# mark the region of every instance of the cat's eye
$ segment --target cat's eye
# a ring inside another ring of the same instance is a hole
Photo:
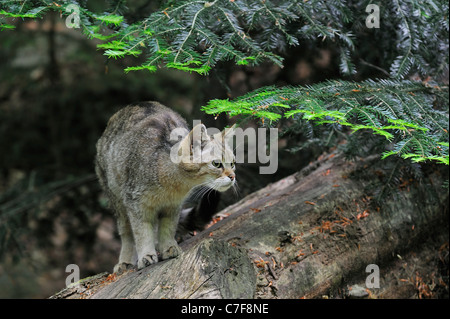
[[[218,160],[214,160],[211,162],[213,166],[217,168],[221,168],[222,166],[222,162]]]
[[[235,165],[235,161],[233,159],[233,162],[231,164],[231,168],[234,169]]]

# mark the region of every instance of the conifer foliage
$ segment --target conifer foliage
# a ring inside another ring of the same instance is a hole
[[[212,100],[202,109],[207,113],[215,115],[226,113],[232,116],[240,115],[242,119],[252,117],[260,119],[262,123],[272,125],[283,118],[295,120],[295,130],[312,130],[311,124],[327,126],[327,139],[339,134],[346,128],[351,130],[354,138],[360,138],[359,145],[367,145],[366,136],[356,134],[361,130],[369,130],[380,138],[376,139],[379,149],[383,150],[382,159],[394,155],[417,162],[432,160],[449,165],[448,150],[448,108],[439,109],[434,106],[448,104],[448,90],[444,90],[440,87],[407,80],[386,80],[355,82],[333,80],[313,85],[301,87],[286,87],[282,88],[270,87],[263,88],[231,101],[225,100]],[[349,143],[345,152],[356,155],[354,144]]]
[[[319,46],[326,45],[338,53],[340,70],[344,80],[329,81],[305,87],[261,88],[233,101],[215,99],[202,109],[211,114],[227,113],[232,116],[255,117],[261,119],[261,123],[274,125],[282,118],[293,120],[300,127],[311,127],[311,123],[331,128],[336,133],[347,127],[353,132],[368,131],[383,138],[382,149],[382,159],[397,155],[415,162],[434,161],[448,165],[448,87],[433,80],[448,72],[449,22],[447,1],[397,0],[379,3],[378,27],[368,27],[370,0],[295,0],[291,1],[269,0],[161,1],[160,9],[137,21],[128,21],[126,2],[122,0],[109,0],[107,11],[99,13],[90,12],[85,1],[58,1],[42,0],[28,1],[4,0],[0,8],[0,30],[14,29],[14,19],[30,19],[42,17],[47,11],[59,11],[65,18],[76,13],[80,30],[89,37],[102,40],[98,46],[107,57],[115,59],[127,56],[145,56],[145,63],[127,66],[125,72],[140,70],[156,71],[159,66],[205,75],[221,61],[233,61],[239,65],[256,65],[266,61],[283,67],[283,54],[289,47],[305,45]],[[382,71],[383,80],[350,81],[365,78],[363,66]],[[413,82],[406,79],[414,73],[428,80],[424,82]]]
[[[126,71],[146,69],[155,72],[158,65],[205,74],[220,61],[232,60],[239,64],[254,65],[266,60],[282,66],[282,54],[287,47],[301,44],[326,42],[334,46],[340,55],[340,66],[343,74],[356,74],[361,59],[388,71],[393,78],[403,78],[414,70],[426,75],[441,73],[448,67],[448,2],[441,0],[435,1],[399,0],[379,4],[379,28],[368,28],[365,22],[368,17],[367,6],[373,2],[369,0],[350,1],[310,0],[283,1],[279,0],[236,0],[190,1],[182,0],[162,1],[159,9],[143,19],[132,23],[128,23],[126,2],[122,0],[109,0],[109,10],[96,14],[87,9],[87,1],[15,0],[3,0],[0,6],[0,29],[14,29],[11,18],[39,18],[49,11],[57,11],[66,17],[76,14],[79,19],[79,27],[87,36],[105,41],[98,46],[110,58],[145,55],[147,60],[141,65],[127,67]],[[376,52],[364,52],[368,49],[372,51],[377,48]]]

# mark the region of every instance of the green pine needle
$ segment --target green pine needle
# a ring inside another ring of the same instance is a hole
[[[216,116],[222,113],[243,118],[268,119],[273,125],[282,118],[299,123],[310,122],[316,125],[331,125],[341,131],[345,126],[354,136],[361,131],[369,131],[373,134],[384,138],[385,147],[392,149],[381,154],[382,159],[395,155],[414,162],[433,161],[448,165],[449,154],[448,149],[448,100],[442,107],[446,107],[447,113],[439,113],[432,115],[434,107],[431,97],[435,94],[443,94],[448,97],[448,87],[438,87],[432,88],[419,82],[403,81],[371,80],[359,83],[335,80],[316,84],[306,87],[286,87],[282,88],[268,87],[256,90],[234,100],[213,100],[201,109],[205,112]]]
[[[123,16],[115,15],[93,15],[94,18],[106,24],[107,25],[113,25],[118,26],[124,21],[124,17]]]

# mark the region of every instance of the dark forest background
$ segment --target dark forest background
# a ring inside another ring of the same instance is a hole
[[[155,73],[142,71],[125,74],[123,70],[130,61],[126,58],[119,60],[107,59],[96,48],[97,41],[88,39],[77,30],[67,28],[62,17],[50,12],[44,18],[33,21],[15,20],[16,30],[0,32],[0,209],[8,213],[0,216],[0,222],[8,222],[8,232],[2,235],[0,251],[0,298],[38,298],[47,297],[65,286],[65,266],[74,263],[80,267],[81,278],[113,269],[121,243],[115,231],[115,222],[94,174],[95,145],[111,115],[120,108],[137,101],[154,100],[176,109],[192,124],[192,119],[201,119],[209,126],[223,128],[229,120],[224,116],[215,119],[199,110],[212,98],[233,98],[265,85],[308,84],[339,76],[338,68],[331,50],[303,47],[287,52],[284,69],[269,64],[256,67],[237,66],[232,63],[222,63],[206,77],[174,70],[162,69]],[[314,148],[307,153],[292,154],[286,151],[289,141],[281,139],[280,143],[278,172],[273,175],[256,175],[257,165],[241,165],[238,169],[240,191],[238,196],[230,192],[222,197],[221,208],[236,201],[252,191],[293,172],[307,164],[321,151]]]
[[[115,227],[115,221],[94,174],[95,144],[105,128],[109,117],[122,107],[138,101],[155,100],[176,110],[191,123],[193,119],[201,119],[206,125],[223,129],[231,120],[224,115],[216,117],[206,114],[199,109],[212,99],[234,98],[266,85],[305,85],[342,77],[339,70],[339,53],[325,42],[313,45],[306,42],[283,52],[283,68],[268,63],[254,67],[237,65],[233,62],[221,62],[206,76],[163,68],[154,73],[144,71],[125,73],[124,68],[136,64],[136,58],[108,59],[96,46],[100,41],[89,39],[78,30],[66,28],[65,18],[53,12],[47,12],[42,19],[29,20],[13,19],[16,29],[0,31],[0,224],[7,225],[6,230],[0,233],[0,298],[45,298],[65,287],[67,264],[76,264],[80,267],[81,278],[107,271],[111,272],[118,257],[120,242]],[[292,134],[279,140],[279,166],[275,175],[258,175],[258,165],[242,164],[237,167],[239,195],[229,191],[222,196],[219,209],[229,205],[257,189],[299,170],[318,157],[326,149],[313,145],[297,153],[289,152],[290,148],[308,140],[308,136]],[[127,16],[137,19],[148,15],[158,8],[158,2],[134,1]],[[352,81],[383,77],[386,71],[369,64],[360,64],[358,73],[351,77]],[[90,10],[102,12],[102,1],[92,1]],[[448,86],[448,71],[443,80]]]

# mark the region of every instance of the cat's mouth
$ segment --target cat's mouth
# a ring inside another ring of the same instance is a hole
[[[219,192],[223,192],[229,189],[235,184],[235,180],[230,180],[229,178],[227,182],[226,180],[221,180],[220,182],[216,180],[213,184],[212,187],[213,189],[219,191]]]
[[[231,182],[230,185],[226,186],[223,186],[217,187],[214,189],[220,192],[224,192],[230,188],[231,188],[232,184]]]

